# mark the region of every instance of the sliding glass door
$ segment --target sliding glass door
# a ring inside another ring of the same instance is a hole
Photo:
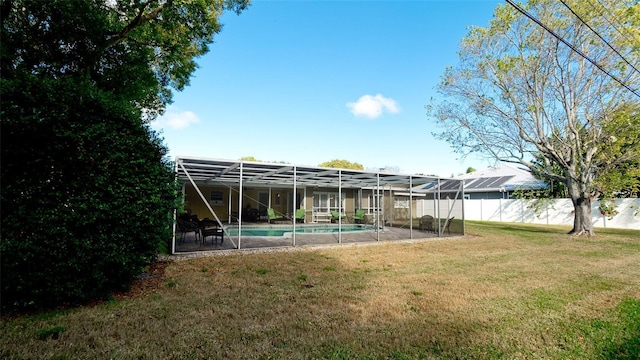
[[[342,195],[341,204],[339,204],[339,192],[314,192],[313,197],[313,214],[330,214],[330,210],[339,211],[345,213],[346,196],[344,192]]]

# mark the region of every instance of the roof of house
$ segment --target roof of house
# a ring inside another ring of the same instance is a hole
[[[464,189],[465,193],[476,192],[491,192],[496,191],[501,192],[508,191],[512,191],[519,188],[526,189],[541,189],[547,187],[547,183],[534,177],[530,171],[505,165],[493,167],[489,167],[485,169],[475,171],[456,177],[456,179],[460,179],[465,181]]]

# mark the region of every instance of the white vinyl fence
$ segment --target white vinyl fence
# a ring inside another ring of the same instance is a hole
[[[464,205],[465,220],[497,221],[502,222],[518,222],[539,224],[572,225],[574,218],[572,203],[570,199],[557,199],[540,208],[536,211],[531,200],[509,199],[480,199],[476,200],[465,200]],[[634,198],[632,199],[615,199],[618,214],[610,219],[600,213],[598,200],[592,203],[592,222],[595,227],[602,227],[636,229],[640,229],[640,199]]]

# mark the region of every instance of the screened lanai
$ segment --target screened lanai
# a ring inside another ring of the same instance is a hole
[[[290,164],[184,157],[176,157],[176,175],[182,185],[184,212],[176,215],[184,221],[178,221],[171,249],[172,253],[211,250],[221,250],[393,240],[446,236],[464,234],[463,199],[463,181],[426,176],[316,167]],[[197,227],[205,221],[215,222],[221,236],[202,236]]]

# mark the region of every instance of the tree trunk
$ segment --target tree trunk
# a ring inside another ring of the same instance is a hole
[[[573,228],[568,234],[579,236],[582,235],[593,236],[595,235],[591,218],[591,194],[586,191],[587,186],[576,181],[570,181],[573,179],[570,177],[567,182],[567,190],[574,206],[574,224]]]
[[[567,187],[567,191],[573,203],[574,214],[573,221],[573,228],[568,234],[579,236],[581,235],[594,236],[593,225],[591,222],[591,195],[587,189],[589,188],[586,184],[579,181],[579,177],[570,175],[567,179],[566,183]]]
[[[583,197],[576,199],[571,198],[574,205],[574,224],[573,228],[568,234],[579,236],[577,235],[583,235],[594,236],[595,234],[593,229],[593,225],[591,221],[591,201],[589,197]]]

